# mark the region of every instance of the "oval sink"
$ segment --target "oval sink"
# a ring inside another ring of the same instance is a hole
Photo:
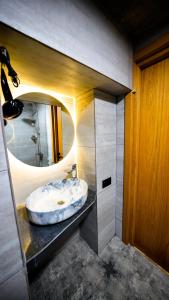
[[[62,180],[56,180],[49,183],[45,185],[40,187],[31,193],[26,200],[26,207],[29,219],[33,223],[40,225],[44,225],[53,224],[60,222],[67,219],[79,211],[85,203],[87,198],[88,187],[87,183],[83,180],[79,179],[66,179]]]

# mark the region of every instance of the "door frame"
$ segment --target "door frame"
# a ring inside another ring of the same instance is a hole
[[[125,126],[124,141],[124,191],[123,214],[123,222],[122,239],[126,244],[130,243],[132,246],[134,243],[135,221],[135,208],[137,189],[138,167],[139,143],[140,115],[141,91],[141,73],[143,69],[156,63],[168,57],[169,57],[169,33],[166,33],[159,38],[150,43],[149,45],[136,52],[133,59],[133,89],[125,98],[125,118],[124,122]]]

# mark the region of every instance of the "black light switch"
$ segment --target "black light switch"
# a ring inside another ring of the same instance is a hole
[[[104,188],[110,185],[111,185],[111,177],[108,178],[102,181],[102,188]]]

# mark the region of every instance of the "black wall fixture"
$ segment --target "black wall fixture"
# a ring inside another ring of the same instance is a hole
[[[0,52],[1,72],[1,84],[3,93],[5,100],[5,102],[2,107],[4,122],[5,126],[7,124],[6,120],[9,120],[17,117],[22,113],[24,106],[22,102],[16,99],[14,100],[11,93],[6,76],[3,66],[6,66],[8,70],[8,76],[10,76],[12,82],[15,87],[19,87],[20,81],[17,74],[10,64],[10,59],[9,54],[6,48],[4,47],[0,47]]]

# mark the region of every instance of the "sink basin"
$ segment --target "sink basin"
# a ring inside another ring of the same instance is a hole
[[[40,225],[44,225],[53,224],[57,223],[69,218],[76,213],[82,208],[85,203],[87,198],[88,186],[84,180],[80,179],[66,179],[62,180],[56,180],[49,183],[45,185],[40,187],[31,193],[26,200],[26,207],[29,219],[33,223]]]

